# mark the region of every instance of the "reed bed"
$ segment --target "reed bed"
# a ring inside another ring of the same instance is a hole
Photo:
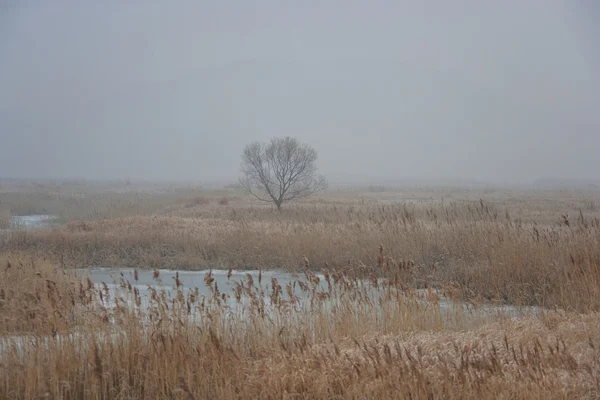
[[[115,266],[144,268],[153,267],[187,269],[221,268],[295,270],[303,265],[297,261],[308,255],[311,262],[308,268],[319,269],[325,264],[336,266],[360,265],[375,266],[380,245],[385,249],[383,256],[397,263],[411,261],[413,265],[406,280],[415,287],[439,286],[451,283],[459,284],[471,298],[514,304],[542,305],[548,307],[574,307],[579,310],[599,310],[600,219],[581,212],[574,215],[558,214],[553,223],[541,224],[514,218],[510,212],[482,202],[472,203],[451,203],[357,206],[325,205],[296,207],[279,214],[252,207],[217,211],[210,217],[140,216],[92,221],[73,221],[58,229],[15,232],[0,244],[5,251],[22,251],[41,255],[68,266]]]
[[[45,260],[36,258],[22,254],[0,256],[0,334],[5,335],[16,333],[31,333],[45,335],[69,332],[73,327],[79,324],[77,309],[72,301],[72,295],[78,290],[78,281],[73,271],[66,270]]]
[[[396,398],[596,398],[600,393],[600,329],[600,314],[551,311],[515,318],[464,307],[460,302],[442,313],[441,302],[456,299],[461,288],[418,292],[402,282],[402,273],[381,261],[384,272],[378,277],[375,268],[326,268],[317,274],[308,269],[283,288],[274,275],[269,281],[251,275],[233,284],[229,293],[217,286],[210,272],[203,279],[211,294],[199,297],[197,288],[185,288],[177,278],[161,287],[159,270],[154,271],[158,287],[152,287],[144,307],[134,278],[118,277],[111,284],[95,285],[83,279],[74,284],[69,274],[58,275],[55,285],[40,285],[31,290],[46,302],[46,311],[67,325],[74,321],[67,331],[43,330],[49,322],[41,312],[31,316],[28,325],[15,324],[16,318],[4,318],[18,312],[18,307],[0,308],[5,322],[0,338],[0,398],[123,399],[138,398],[225,399],[265,398],[347,399]],[[33,260],[5,270],[3,276],[18,288],[30,288],[27,279],[39,279],[38,270],[57,273],[51,266]],[[4,299],[25,306],[32,300],[17,289]]]
[[[12,218],[10,210],[4,209],[0,209],[0,230],[3,230],[8,229],[12,226],[12,222],[11,218]]]
[[[272,208],[249,201],[234,191],[208,191],[191,188],[91,188],[54,186],[39,188],[2,189],[0,200],[15,214],[31,212],[61,215],[61,225],[42,229],[0,231],[0,317],[0,398],[15,399],[51,398],[60,399],[247,399],[351,399],[424,398],[588,399],[600,398],[600,215],[597,193],[483,193],[481,197],[471,191],[424,191],[415,195],[401,192],[333,193],[274,212]],[[163,282],[158,268],[187,269],[265,269],[297,272],[297,277],[287,285],[279,282],[276,274],[267,279],[261,273],[230,282],[231,288],[219,287],[211,271],[203,279],[209,295],[183,285],[177,274],[172,282]],[[111,266],[155,269],[155,284],[141,292],[136,277],[116,276],[114,281],[95,284],[81,276],[87,266]],[[515,313],[493,305],[534,306]]]

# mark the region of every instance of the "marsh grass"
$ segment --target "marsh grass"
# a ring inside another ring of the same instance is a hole
[[[374,269],[365,268],[325,269],[318,275],[309,270],[282,288],[275,276],[269,281],[251,275],[233,284],[229,293],[220,290],[209,272],[204,278],[210,294],[202,297],[195,288],[185,288],[178,279],[166,287],[151,287],[147,305],[142,307],[135,279],[117,278],[112,292],[107,285],[91,285],[83,281],[71,292],[71,280],[61,278],[53,288],[41,285],[34,289],[42,296],[68,299],[48,305],[60,319],[68,315],[84,315],[69,332],[49,334],[40,327],[49,323],[40,312],[28,326],[12,325],[13,330],[2,334],[0,398],[126,399],[131,398],[231,399],[254,398],[274,399],[289,398],[326,399],[393,398],[595,398],[599,393],[600,315],[544,311],[539,315],[516,318],[479,312],[459,306],[442,313],[439,301],[452,294],[413,291],[402,283],[399,270],[387,269],[385,279],[374,279]],[[36,260],[17,269],[7,268],[4,276],[17,285],[25,279],[37,279]],[[31,300],[21,294],[22,307]],[[161,279],[158,271],[154,274],[158,285]],[[14,306],[7,313],[19,313]],[[43,270],[57,272],[47,265]]]
[[[8,209],[0,209],[0,230],[5,230],[11,228],[12,224],[12,218],[11,211]]]
[[[277,212],[249,201],[235,192],[161,188],[143,189],[57,186],[8,190],[3,185],[2,204],[63,217],[64,225],[50,229],[14,232],[0,236],[0,249],[9,255],[0,258],[0,398],[129,399],[133,398],[230,399],[302,399],[467,398],[563,399],[600,397],[600,214],[584,204],[597,201],[597,195],[563,192],[519,193],[426,190],[415,195],[387,189],[383,192],[333,192]],[[236,268],[292,270],[299,274],[290,285],[252,275],[232,284],[231,291],[218,286],[211,272],[204,277],[208,295],[184,286],[178,276],[161,286],[160,270],[163,266],[177,269]],[[134,277],[119,276],[101,286],[74,274],[82,266],[114,265],[153,269],[156,282],[143,296]],[[536,313],[518,315],[489,311],[491,305],[538,305]],[[228,204],[218,204],[227,195]]]
[[[216,202],[219,197],[230,196],[234,200],[236,191],[228,190],[208,190],[194,185],[179,185],[161,184],[129,185],[56,182],[39,183],[31,182],[18,182],[11,184],[4,184],[0,189],[0,209],[10,209],[14,215],[53,215],[65,222],[76,220],[94,220],[112,218],[119,218],[135,215],[167,214],[173,209],[184,210],[188,208],[201,208]]]
[[[154,267],[185,269],[222,268],[295,270],[303,265],[297,261],[309,256],[311,269],[319,269],[326,263],[333,266],[361,265],[374,266],[377,262],[377,250],[381,245],[385,250],[384,257],[394,263],[413,262],[404,281],[415,287],[439,286],[453,282],[464,288],[466,297],[501,303],[569,307],[582,311],[600,309],[598,267],[600,260],[600,219],[581,214],[569,217],[559,213],[553,223],[539,224],[511,217],[510,212],[482,202],[472,203],[444,203],[401,205],[346,206],[342,205],[309,205],[291,208],[281,213],[251,207],[223,210],[217,205],[211,216],[190,217],[178,216],[140,216],[92,221],[73,221],[58,229],[38,231],[17,232],[2,243],[4,250],[37,253],[65,265],[86,266],[118,265],[141,268]]]
[[[21,254],[0,257],[0,334],[7,335],[18,333],[51,334],[66,333],[79,323],[72,297],[79,287],[78,282],[73,271],[68,271],[44,260],[40,260],[26,255]]]

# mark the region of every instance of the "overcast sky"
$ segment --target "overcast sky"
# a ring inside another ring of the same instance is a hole
[[[600,3],[594,0],[458,1],[205,1],[46,1],[0,0],[0,176],[26,178],[237,179],[242,148],[250,141],[289,135],[315,146],[319,153],[319,168],[332,181],[380,181],[403,178],[451,178],[506,182],[526,182],[543,177],[600,179]]]

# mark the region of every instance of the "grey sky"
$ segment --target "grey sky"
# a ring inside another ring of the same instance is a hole
[[[542,177],[599,179],[600,163],[600,5],[595,1],[530,0],[526,1],[254,1],[26,1],[0,0],[0,177],[58,177],[180,179],[235,179],[238,174],[241,150],[248,141],[290,134],[318,149],[320,170],[332,181],[367,180],[379,181],[397,178],[451,178],[522,182]]]

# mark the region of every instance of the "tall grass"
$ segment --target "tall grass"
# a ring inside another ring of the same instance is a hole
[[[14,333],[55,334],[69,332],[78,322],[72,298],[79,288],[78,281],[72,271],[68,271],[46,261],[20,254],[0,257],[0,333],[5,335]]]
[[[42,327],[49,322],[43,314],[35,313],[29,325],[12,324],[0,334],[0,398],[122,399],[137,398],[228,399],[256,398],[267,399],[296,398],[326,399],[395,398],[596,398],[599,394],[600,315],[551,312],[516,319],[455,307],[444,313],[440,307],[441,292],[416,292],[402,284],[401,271],[381,261],[385,279],[374,279],[375,269],[325,269],[320,276],[306,270],[304,275],[282,288],[275,277],[269,282],[250,276],[239,282],[232,282],[233,290],[226,293],[215,284],[210,273],[204,278],[211,295],[202,298],[194,288],[184,288],[176,278],[172,289],[151,288],[147,306],[142,306],[135,280],[119,279],[115,290],[82,282],[73,286],[68,275],[58,275],[56,285],[36,287],[35,294],[43,299],[66,299],[47,303],[47,310],[59,320],[77,322],[66,332],[46,332]],[[4,270],[4,278],[19,288],[30,288],[23,280],[36,280],[40,267],[35,260]],[[26,308],[31,300],[16,289],[5,301],[19,302]],[[0,308],[5,320],[16,321],[18,307]]]
[[[11,211],[7,209],[0,209],[0,230],[8,229],[10,228],[12,224],[12,220]]]
[[[5,251],[24,251],[41,254],[65,265],[82,266],[114,265],[144,268],[161,267],[184,269],[229,268],[262,268],[294,270],[303,265],[297,262],[307,256],[310,260],[309,268],[319,269],[326,263],[333,266],[361,265],[375,266],[379,245],[385,249],[383,256],[395,263],[412,261],[413,265],[405,280],[414,287],[439,286],[453,282],[463,287],[470,298],[514,304],[519,302],[550,307],[573,307],[578,310],[600,310],[598,268],[600,261],[600,219],[581,214],[570,217],[558,214],[553,223],[539,224],[513,217],[510,212],[481,202],[471,203],[433,203],[435,204],[355,206],[336,205],[304,206],[289,209],[279,215],[264,209],[249,207],[216,212],[211,217],[142,216],[94,221],[74,221],[59,229],[16,233],[1,244]]]
[[[424,192],[414,196],[387,190],[383,193],[326,194],[321,198],[286,207],[280,214],[229,192],[210,192],[193,189],[105,189],[49,187],[0,192],[2,203],[39,213],[61,214],[65,223],[56,228],[0,234],[0,280],[0,398],[113,399],[150,398],[213,399],[271,399],[498,398],[600,398],[600,215],[584,203],[596,200],[588,195],[531,193],[518,196],[495,191],[492,199],[458,200],[472,192]],[[81,267],[98,265],[187,269],[222,268],[267,268],[301,272],[289,285],[253,274],[227,288],[218,287],[211,272],[204,277],[209,295],[183,286],[178,276],[162,287],[159,270],[155,271],[156,284],[144,296],[135,277],[120,276],[100,286],[80,277]],[[489,304],[535,305],[536,312],[512,316],[499,311],[490,312]],[[400,195],[415,200],[399,204],[392,202]]]

